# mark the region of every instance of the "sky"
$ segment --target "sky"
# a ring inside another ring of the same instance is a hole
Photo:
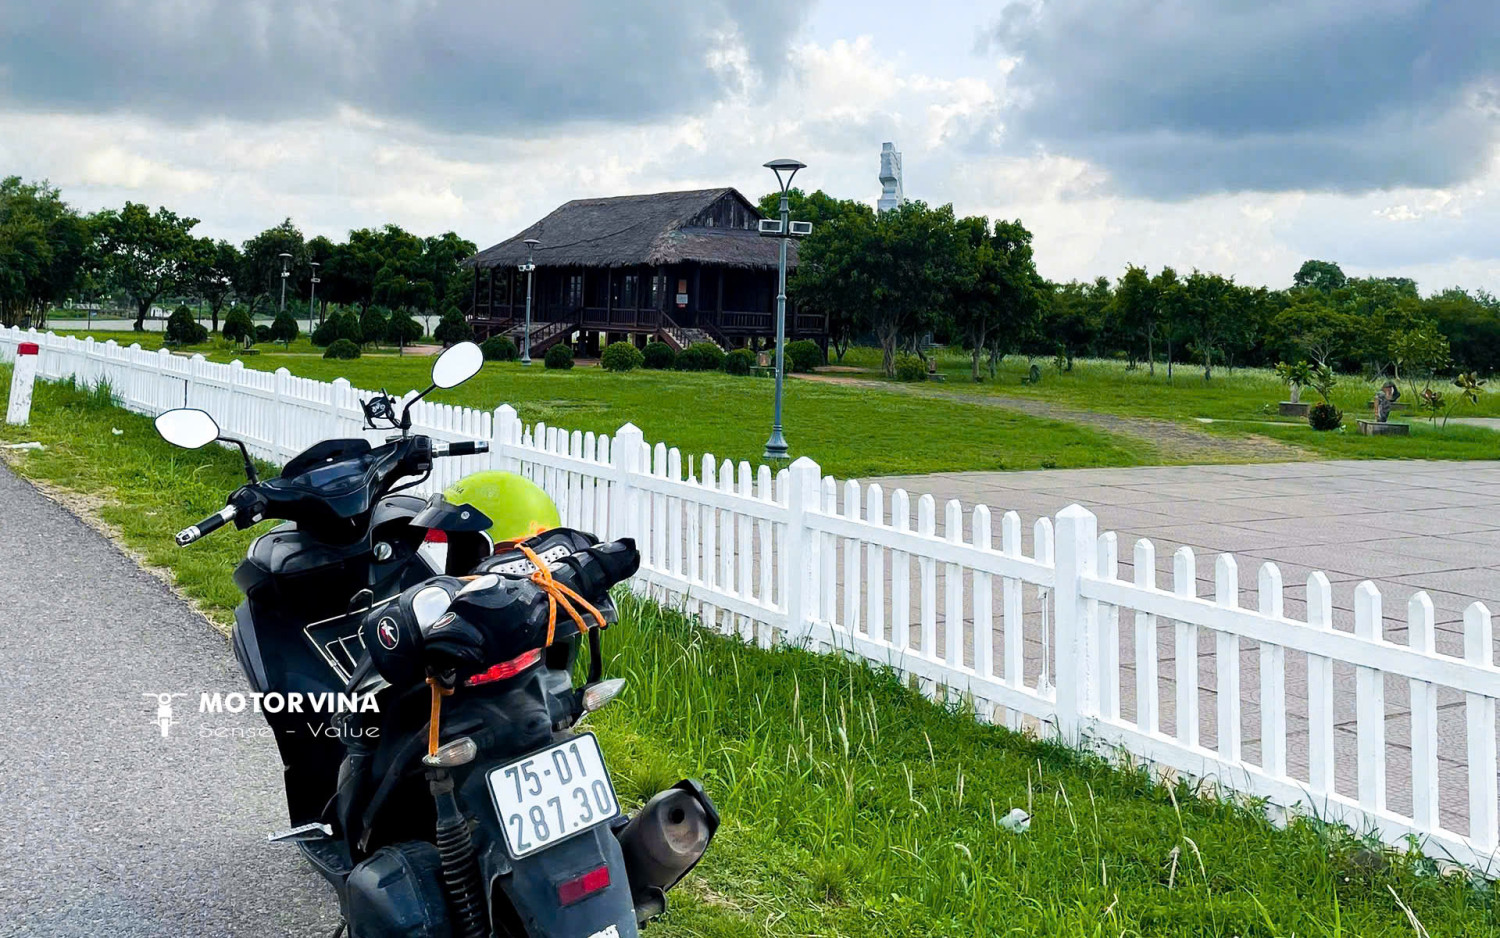
[[[1305,258],[1336,260],[1351,274],[1414,277],[1426,293],[1455,285],[1500,291],[1500,7],[1490,0],[1020,0],[916,3],[881,0],[554,0],[546,4],[468,0],[0,0],[0,173],[49,180],[83,211],[143,201],[202,219],[197,233],[241,241],[289,216],[309,237],[394,222],[424,235],[453,230],[484,247],[507,237],[570,198],[733,185],[755,200],[775,184],[764,161],[789,155],[807,163],[796,184],[874,203],[882,142],[903,151],[905,195],[969,214],[1021,219],[1034,233],[1039,270],[1053,280],[1120,275],[1128,263],[1219,271],[1245,283],[1284,287]]]

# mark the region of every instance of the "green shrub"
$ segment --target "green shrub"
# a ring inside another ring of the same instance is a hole
[[[314,330],[311,337],[313,344],[326,347],[339,339],[346,339],[356,344],[362,344],[363,338],[358,318],[352,311],[341,311],[328,316],[323,323]]]
[[[508,336],[500,335],[487,338],[480,346],[485,360],[492,361],[513,361],[517,359],[519,354],[516,344]]]
[[[238,343],[251,344],[256,340],[256,328],[248,311],[243,308],[237,308],[228,314],[221,329],[221,335],[227,340]]]
[[[377,343],[386,340],[389,322],[389,318],[383,308],[371,305],[359,317],[359,325],[362,337],[364,343],[369,344]]]
[[[742,348],[730,351],[724,358],[723,369],[727,374],[743,376],[749,375],[755,364],[755,355],[751,350]]]
[[[473,339],[473,329],[461,312],[455,307],[450,307],[443,314],[433,333],[434,337],[446,347]]]
[[[670,369],[674,367],[676,356],[675,350],[665,342],[659,341],[652,341],[646,345],[643,354],[643,364],[646,369]]]
[[[348,339],[340,338],[331,343],[325,351],[323,357],[327,359],[358,359],[361,355],[360,345]]]
[[[633,343],[626,341],[620,341],[609,344],[601,353],[600,364],[605,370],[613,372],[627,372],[643,365],[644,361],[644,355]]]
[[[895,358],[895,373],[898,380],[905,382],[925,381],[927,375],[927,365],[919,356],[909,353],[901,353]]]
[[[386,340],[403,347],[420,339],[425,335],[425,331],[421,323],[404,310],[394,312],[385,325],[385,336]]]
[[[573,368],[574,361],[571,349],[565,344],[560,343],[550,347],[545,354],[544,361],[546,369],[557,369],[564,370]]]
[[[258,323],[255,327],[255,341],[259,343],[264,343],[272,341],[272,328],[268,325]]]
[[[676,370],[689,371],[713,371],[722,369],[725,353],[718,346],[710,342],[697,342],[678,353],[675,364]]]
[[[1318,431],[1330,431],[1338,429],[1342,426],[1343,414],[1341,410],[1327,401],[1319,401],[1310,408],[1308,414],[1308,420],[1311,427]]]
[[[787,344],[785,351],[785,359],[787,367],[794,372],[812,372],[818,367],[826,364],[826,357],[824,352],[817,342],[810,340],[798,340]]]
[[[274,320],[270,328],[269,340],[282,342],[284,346],[289,346],[290,342],[295,340],[300,335],[300,327],[296,319],[289,313],[281,312]]]
[[[165,332],[165,343],[175,345],[184,345],[197,344],[207,341],[208,330],[194,319],[191,311],[185,306],[180,306],[170,315]]]

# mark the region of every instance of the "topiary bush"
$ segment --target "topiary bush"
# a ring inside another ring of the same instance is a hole
[[[285,348],[292,342],[300,335],[300,327],[297,321],[290,313],[282,312],[277,315],[269,329],[269,340],[282,342]]]
[[[507,336],[502,335],[489,337],[480,345],[483,356],[486,361],[515,361],[519,355],[518,349],[514,341]]]
[[[255,327],[255,340],[259,343],[264,343],[272,341],[272,328],[268,325],[258,323]]]
[[[179,306],[171,315],[166,326],[165,335],[165,343],[173,345],[198,344],[207,341],[208,330],[195,320],[190,309],[185,306]]]
[[[786,365],[794,372],[811,372],[820,366],[826,364],[826,357],[824,352],[817,342],[810,340],[798,340],[787,344],[785,352]]]
[[[731,375],[745,376],[750,374],[755,363],[755,354],[748,349],[741,348],[730,351],[725,357],[722,370]]]
[[[550,347],[545,354],[544,363],[546,368],[564,370],[573,368],[574,362],[572,351],[567,345],[559,343]]]
[[[1308,414],[1308,420],[1311,427],[1317,431],[1330,431],[1339,429],[1342,425],[1343,415],[1341,410],[1327,401],[1319,401],[1310,408]]]
[[[329,316],[312,332],[311,341],[318,346],[327,346],[342,338],[357,344],[362,344],[363,338],[357,315],[350,311],[339,311]]]
[[[667,343],[660,341],[652,341],[645,346],[643,354],[643,364],[646,369],[670,369],[674,367],[677,352]]]
[[[919,356],[909,353],[901,353],[896,358],[894,367],[897,380],[908,382],[924,381],[927,376],[927,367],[925,363]]]
[[[474,330],[462,313],[455,307],[450,306],[442,315],[440,320],[433,333],[434,338],[441,342],[445,348],[454,344],[472,340]]]
[[[675,366],[679,371],[713,371],[722,369],[725,353],[718,346],[710,342],[697,342],[678,353]]]
[[[221,335],[227,340],[251,345],[256,339],[256,328],[248,311],[243,308],[237,308],[228,314],[221,329]]]
[[[340,338],[331,343],[324,352],[323,359],[355,359],[360,358],[361,354],[360,346],[351,340]]]
[[[626,341],[620,341],[609,344],[603,351],[600,358],[601,367],[608,371],[615,372],[627,372],[643,365],[644,361],[644,355],[633,343]]]

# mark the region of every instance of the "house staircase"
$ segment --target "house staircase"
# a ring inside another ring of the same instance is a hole
[[[579,328],[579,323],[571,318],[563,321],[543,322],[535,322],[531,323],[530,342],[530,353],[533,358],[544,352],[553,345],[565,340],[571,333]],[[522,348],[526,332],[526,324],[522,321],[513,323],[501,333],[514,341],[518,349]]]
[[[727,351],[728,343],[724,336],[715,330],[693,327],[682,327],[667,317],[663,316],[663,324],[657,335],[675,350],[680,352],[695,343],[706,342],[714,345],[722,351]]]

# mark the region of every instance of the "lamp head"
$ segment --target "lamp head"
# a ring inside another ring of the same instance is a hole
[[[789,188],[793,178],[798,170],[805,168],[806,164],[794,159],[783,158],[773,160],[763,164],[767,168],[771,168],[776,175],[782,192],[786,192]]]

